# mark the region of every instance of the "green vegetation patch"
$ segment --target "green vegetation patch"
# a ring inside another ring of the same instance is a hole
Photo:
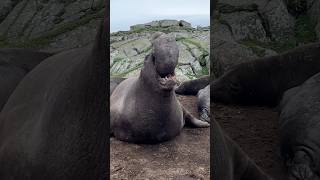
[[[39,37],[27,40],[22,40],[15,42],[9,42],[7,38],[3,37],[1,38],[0,36],[0,47],[7,47],[28,48],[37,48],[45,46],[51,43],[53,39],[54,38],[61,34],[68,32],[76,28],[84,25],[90,22],[91,20],[101,18],[103,17],[103,11],[98,12],[100,13],[93,14],[89,14],[83,17],[76,21],[69,22],[59,25],[53,30],[52,30],[45,34]]]
[[[244,40],[239,43],[242,44],[252,49],[259,57],[259,55],[263,55],[264,52],[257,50],[260,46],[261,47],[268,49],[271,49],[277,52],[278,53],[284,52],[295,47],[296,47],[296,41],[294,40],[290,40],[283,42],[278,42],[274,41],[268,42],[261,42],[257,40]]]
[[[317,41],[317,37],[313,23],[312,23],[310,18],[306,15],[302,15],[298,17],[297,18],[295,22],[295,35],[297,42],[297,44],[305,44]]]
[[[315,30],[315,28],[311,21],[309,17],[305,15],[302,15],[297,17],[295,21],[295,28],[294,30],[295,34],[295,38],[282,42],[275,41],[267,42],[261,42],[257,40],[244,40],[240,42],[241,44],[245,45],[251,49],[256,54],[261,57],[265,55],[263,49],[259,48],[262,47],[267,49],[271,49],[279,53],[286,51],[293,48],[297,46],[297,45],[310,43],[318,41],[317,40],[317,36]]]

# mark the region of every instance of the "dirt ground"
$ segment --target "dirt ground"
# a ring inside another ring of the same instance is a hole
[[[112,180],[125,179],[136,180],[134,179],[177,180],[208,180],[210,173],[210,145],[209,141],[210,135],[210,128],[184,128],[181,134],[172,140],[167,142],[155,145],[128,144],[117,140],[113,138],[110,139],[110,171]],[[196,96],[179,96],[180,102],[194,115],[198,117],[196,105]]]
[[[229,105],[228,106],[219,104],[215,104],[212,109],[215,115],[216,119],[227,134],[238,143],[243,150],[266,172],[277,180],[285,180],[285,171],[282,162],[280,158],[280,153],[278,133],[278,112],[274,108],[260,107],[252,107]]]

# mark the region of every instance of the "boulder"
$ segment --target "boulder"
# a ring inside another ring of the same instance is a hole
[[[175,20],[161,20],[160,23],[160,27],[166,27],[175,26],[179,26],[179,21]]]
[[[144,24],[139,24],[131,26],[130,25],[130,30],[133,31],[142,29],[146,28],[146,25]]]
[[[286,6],[282,0],[271,0],[265,7],[261,7],[259,11],[260,11],[263,18],[264,20],[265,18],[265,23],[272,40],[277,41],[285,41],[293,38],[294,36],[294,19],[289,13]]]
[[[308,14],[314,24],[315,28],[315,31],[319,40],[320,40],[320,1],[314,0],[308,0],[308,8],[309,6]]]
[[[189,23],[183,20],[180,20],[179,22],[179,26],[181,26],[187,28],[192,28],[191,23]]]

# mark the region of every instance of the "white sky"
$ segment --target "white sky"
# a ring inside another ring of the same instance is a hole
[[[185,20],[189,22],[194,26],[200,25],[203,26],[209,26],[210,22],[210,0],[111,0],[110,11],[111,31],[128,30],[131,25],[150,22],[154,20],[169,19],[181,20]]]

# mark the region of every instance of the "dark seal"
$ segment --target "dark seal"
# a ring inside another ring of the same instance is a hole
[[[285,92],[280,105],[281,110],[280,119],[281,154],[285,162],[290,176],[290,180],[320,180],[320,73],[313,76],[300,86],[291,89]]]
[[[211,156],[210,155],[213,168],[213,179],[222,180],[272,180],[272,178],[260,169],[251,158],[249,158],[247,154],[228,136],[224,133],[222,129],[216,120],[215,120],[213,115],[211,115],[211,127],[213,127],[211,136],[210,141],[213,147],[213,152]]]
[[[197,95],[198,91],[206,87],[210,82],[210,76],[203,76],[201,77],[193,80],[185,81],[181,83],[180,84],[176,89],[175,91],[177,94],[184,95]]]
[[[200,120],[210,122],[210,110],[209,112],[210,106],[210,85],[209,87],[210,80],[210,76],[204,76],[197,79],[182,82],[176,89],[175,91],[177,94],[184,95],[197,95],[197,101],[198,111],[200,116]]]
[[[268,105],[273,106],[278,104],[282,96],[285,91],[302,83],[310,77],[320,71],[320,42],[299,47],[280,55],[259,59],[240,64],[235,66],[229,71],[211,83],[211,101],[225,103],[233,103],[251,105]]]
[[[0,111],[7,101],[9,97],[23,77],[36,66],[45,59],[53,55],[52,53],[42,52],[37,51],[29,49],[0,49]]]
[[[127,78],[119,77],[111,77],[110,80],[110,92],[109,90],[110,96],[114,90],[120,83],[126,79]]]
[[[25,76],[10,97],[0,116],[0,179],[4,180],[15,179],[49,180],[66,179],[108,179],[107,143],[109,135],[107,117],[107,77],[108,59],[107,46],[109,30],[108,17],[99,29],[93,46],[71,50],[57,54],[46,59]],[[106,3],[106,8],[110,6]]]
[[[144,61],[144,65],[140,73],[139,77],[131,77],[121,82],[115,89],[110,97],[111,129],[115,137],[120,140],[137,143],[155,143],[165,141],[171,139],[179,134],[186,122],[198,127],[208,127],[209,123],[198,120],[183,108],[177,99],[174,89],[177,83],[175,76],[175,68],[178,61],[179,49],[174,38],[163,34],[159,34],[154,37],[152,44],[153,52],[146,57]]]

